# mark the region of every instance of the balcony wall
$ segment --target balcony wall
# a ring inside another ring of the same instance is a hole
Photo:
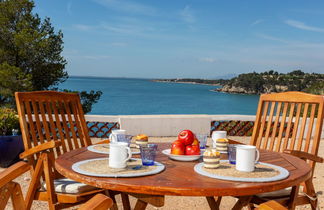
[[[121,129],[127,130],[127,134],[136,135],[140,133],[144,133],[150,136],[176,136],[182,130],[187,129],[191,130],[196,133],[205,133],[210,134],[212,126],[212,122],[233,121],[254,121],[256,116],[240,115],[122,115],[118,116],[100,115],[86,115],[86,120],[89,122],[115,122],[119,123]]]

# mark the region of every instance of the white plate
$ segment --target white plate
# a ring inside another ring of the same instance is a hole
[[[194,161],[199,159],[202,155],[177,155],[171,154],[171,149],[166,149],[162,151],[162,153],[168,156],[169,156],[170,159],[181,161]]]
[[[257,164],[269,166],[278,170],[279,172],[279,174],[275,176],[271,177],[255,178],[246,178],[238,177],[226,176],[222,176],[210,173],[204,170],[203,171],[203,166],[204,162],[197,164],[194,166],[194,170],[198,173],[205,176],[218,179],[231,181],[250,182],[269,182],[281,180],[287,178],[289,175],[289,171],[282,167],[271,164],[260,162]],[[228,160],[221,160],[221,162],[228,162]]]
[[[95,158],[97,159],[92,159],[80,161],[72,165],[72,170],[73,170],[78,173],[90,176],[105,177],[115,177],[113,178],[122,177],[138,177],[152,175],[162,172],[165,168],[165,166],[161,163],[155,161],[155,165],[156,167],[154,170],[141,173],[121,174],[116,173],[112,174],[100,174],[94,173],[87,171],[85,171],[79,168],[80,165],[89,162],[99,160],[106,160],[108,165],[108,158]]]
[[[109,144],[96,144],[94,145],[88,146],[87,149],[92,152],[103,154],[109,154],[109,152],[108,151],[104,151],[98,150],[94,147],[100,146],[107,147],[109,148]],[[135,155],[140,154],[140,151],[139,148],[137,152],[133,152],[132,150],[132,154]],[[131,150],[135,148],[131,147]]]

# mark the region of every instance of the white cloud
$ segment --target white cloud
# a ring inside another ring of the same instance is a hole
[[[252,24],[251,22],[251,26],[253,26],[261,23],[265,21],[262,19],[257,19],[259,20],[255,20]]]
[[[123,12],[140,14],[147,15],[155,15],[156,13],[156,9],[153,7],[142,4],[135,2],[128,1],[112,0],[93,0],[97,3],[107,8],[119,11],[123,11]]]
[[[204,58],[199,58],[199,61],[207,63],[213,63],[217,62],[217,59],[209,57],[202,57]]]
[[[188,23],[192,23],[196,22],[196,19],[194,15],[193,16],[193,12],[189,5],[187,5],[180,11],[180,15],[182,19],[182,20]]]
[[[94,28],[93,26],[82,24],[74,24],[73,27],[79,30],[84,31],[88,31]]]
[[[299,21],[293,20],[285,20],[287,21],[283,21],[287,24],[293,27],[303,30],[311,31],[320,32],[324,32],[324,28],[321,28],[307,25],[304,23]]]
[[[67,4],[66,9],[67,9],[67,13],[70,15],[72,15],[72,3],[70,0]]]

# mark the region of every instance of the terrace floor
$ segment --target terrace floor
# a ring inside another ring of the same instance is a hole
[[[149,205],[147,208],[148,210],[157,209],[171,210],[184,209],[209,209],[208,203],[204,197],[184,197],[170,196],[166,196],[165,207],[157,208]],[[319,205],[320,209],[324,209],[324,164],[317,164],[316,167],[314,177],[314,183],[319,199]],[[29,172],[27,172],[15,180],[20,183],[25,194],[30,180]],[[224,197],[221,204],[221,209],[230,209],[235,203],[236,199],[231,197]],[[174,141],[177,137],[151,137],[149,142],[169,142]],[[32,208],[36,210],[41,210],[48,209],[46,202],[34,201]],[[249,143],[249,137],[240,137],[235,136],[229,138],[235,140],[245,143]],[[322,158],[324,155],[324,138],[321,141],[319,153]],[[117,202],[121,210],[122,208],[122,204],[119,196],[117,196]],[[130,196],[131,205],[134,206],[136,200]],[[296,209],[310,209],[309,205],[299,207]],[[10,203],[6,209],[12,209],[12,205]],[[93,139],[93,143],[97,142],[100,139]],[[0,168],[0,172],[5,169]],[[72,209],[77,209],[77,207],[73,207]],[[209,139],[209,143],[211,143]]]

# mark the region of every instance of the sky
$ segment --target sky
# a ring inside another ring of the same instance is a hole
[[[76,76],[122,77],[141,78],[200,78],[211,79],[235,74],[273,70],[284,73],[299,69],[308,72],[324,73],[324,0],[308,0],[249,0],[245,1],[235,0],[193,0],[189,1],[179,0],[48,0],[35,0],[35,11],[41,18],[49,17],[56,31],[61,30],[64,35],[64,50],[62,54],[68,62],[66,69],[69,75]]]

